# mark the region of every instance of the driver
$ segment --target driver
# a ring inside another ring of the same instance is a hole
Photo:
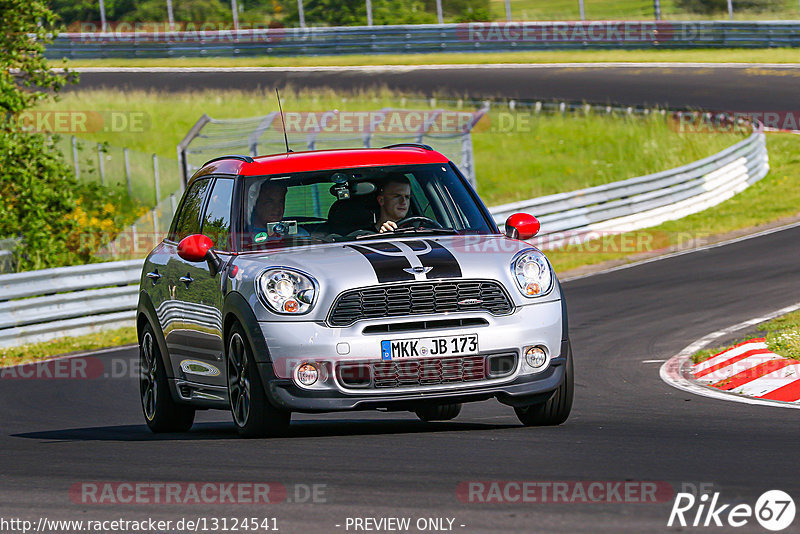
[[[403,175],[393,175],[382,184],[377,195],[376,199],[380,207],[380,211],[378,217],[375,227],[380,233],[391,232],[398,228],[397,222],[407,217],[410,205],[411,193],[410,183],[407,177]]]

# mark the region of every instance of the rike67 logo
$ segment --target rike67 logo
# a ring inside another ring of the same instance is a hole
[[[720,493],[716,492],[711,495],[704,493],[698,497],[691,493],[677,493],[667,525],[668,526],[678,525],[682,527],[718,527],[727,526],[737,528],[750,524],[754,518],[761,527],[771,531],[781,531],[789,527],[793,523],[796,511],[795,504],[791,496],[780,490],[770,490],[760,496],[753,507],[745,503],[721,503],[720,498]]]

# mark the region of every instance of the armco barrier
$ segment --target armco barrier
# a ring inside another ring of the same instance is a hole
[[[66,336],[82,335],[101,330],[133,325],[143,260],[133,260],[33,271],[16,274],[0,275],[0,298],[4,299],[0,304],[0,347],[43,341]]]
[[[560,245],[566,236],[572,242],[592,237],[596,233],[620,233],[653,226],[698,212],[724,201],[766,176],[769,169],[765,135],[760,126],[750,137],[714,155],[675,169],[581,190],[541,197],[494,207],[490,210],[498,225],[503,225],[509,215],[519,212],[527,212],[537,217],[542,224],[537,243],[544,247]]]
[[[735,22],[731,21],[581,21],[568,22],[552,21],[548,22],[513,22],[343,27],[289,28],[271,28],[212,31],[138,32],[111,31],[104,33],[62,33],[47,47],[46,56],[52,59],[66,57],[71,59],[120,57],[131,58],[280,55],[287,56],[354,54],[547,50],[564,49],[618,49],[747,48],[788,47],[800,46],[800,21]],[[125,28],[132,30],[133,26],[129,23]]]
[[[490,210],[500,226],[511,213],[523,211],[538,216],[542,226],[540,234],[546,246],[548,235],[556,245],[565,233],[591,237],[592,232],[618,233],[651,226],[697,212],[719,203],[764,177],[769,169],[765,137],[760,128],[747,139],[715,155],[675,169],[592,188],[549,196],[495,207]],[[133,325],[142,265],[142,259],[44,270],[0,276],[0,322],[0,347],[87,333],[103,329]],[[211,308],[194,310],[195,320],[218,324],[219,318]],[[174,308],[158,310],[160,314],[175,313]]]

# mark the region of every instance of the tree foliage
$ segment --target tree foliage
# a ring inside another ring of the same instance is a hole
[[[121,217],[120,207],[131,205],[121,195],[110,193],[98,185],[80,182],[74,176],[48,135],[23,130],[16,117],[44,99],[50,98],[75,78],[67,71],[57,72],[52,70],[43,56],[44,46],[55,26],[54,14],[39,0],[0,0],[0,24],[5,29],[0,39],[0,109],[3,119],[0,123],[0,238],[18,238],[21,242],[15,249],[17,268],[21,270],[90,262],[96,246],[87,236],[101,232],[111,233],[117,228]]]
[[[307,25],[347,26],[352,25],[367,25],[366,3],[362,0],[304,0],[304,17]],[[398,24],[413,24],[436,23],[436,14],[426,11],[424,2],[419,0],[372,0],[373,25]],[[286,15],[284,20],[287,25],[296,25],[299,21],[298,7],[296,0],[282,0],[283,11]]]

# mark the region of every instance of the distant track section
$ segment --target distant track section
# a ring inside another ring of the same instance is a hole
[[[383,66],[379,67],[213,68],[183,69],[163,68],[77,69],[81,75],[80,84],[66,89],[70,91],[103,88],[154,90],[177,92],[208,89],[265,90],[288,86],[300,89],[332,88],[346,91],[384,87],[406,93],[463,97],[584,101],[593,103],[678,108],[693,108],[720,111],[791,111],[797,109],[797,96],[800,92],[800,69],[794,65],[712,65],[666,66],[641,64],[621,65],[566,64],[562,66],[530,64]]]

